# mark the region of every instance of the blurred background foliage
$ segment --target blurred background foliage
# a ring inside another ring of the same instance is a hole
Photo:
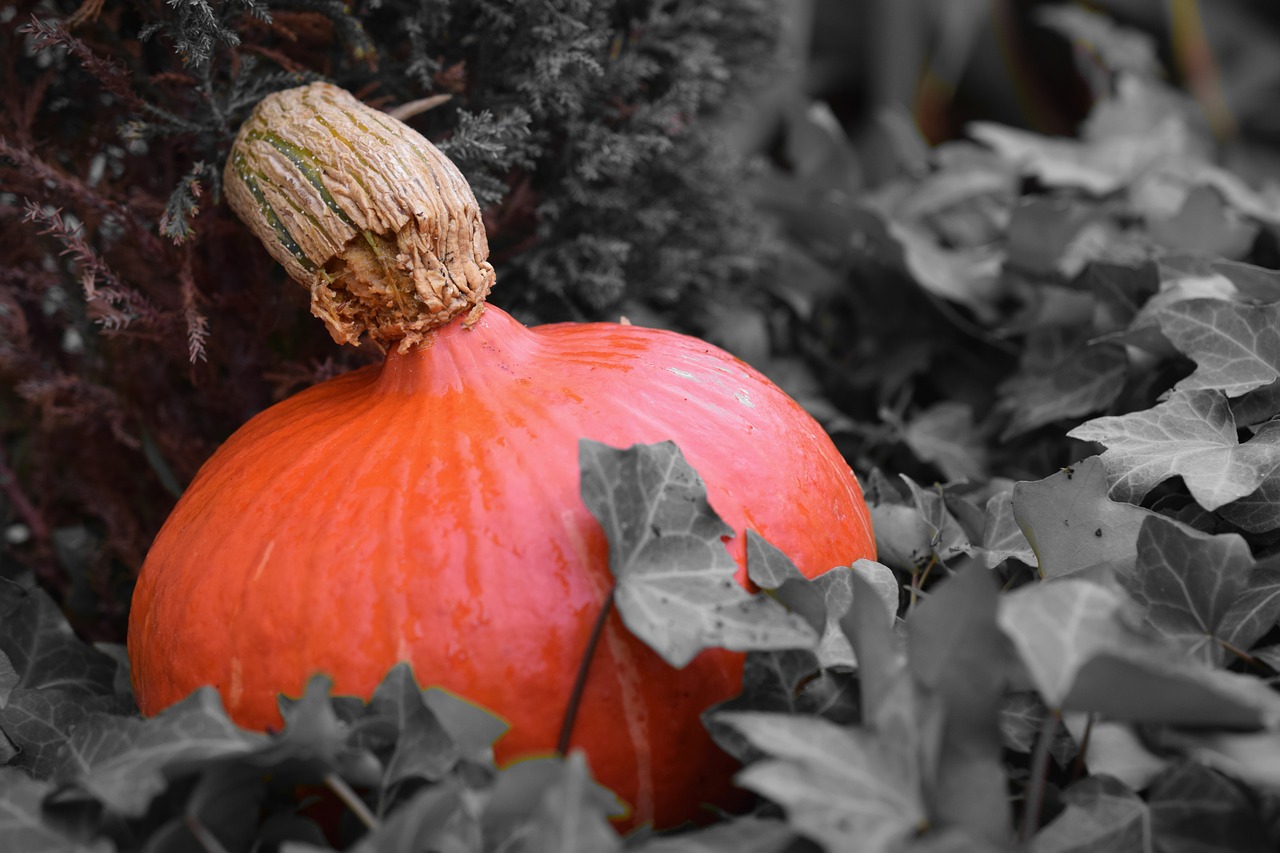
[[[1133,141],[1175,112],[1194,152],[1258,185],[1276,172],[1280,121],[1270,108],[1280,85],[1280,9],[1243,0],[1117,0],[1089,3],[986,0],[571,0],[534,4],[496,0],[221,0],[43,0],[0,6],[0,518],[6,561],[30,565],[89,637],[121,640],[132,578],[173,501],[218,443],[254,413],[297,389],[379,356],[371,347],[339,351],[307,313],[305,294],[285,279],[220,201],[219,172],[235,127],[264,93],[321,76],[380,106],[405,108],[409,122],[457,159],[484,205],[500,282],[493,300],[529,322],[626,318],[704,335],[764,370],[820,418],[862,475],[879,466],[919,478],[1038,478],[1078,457],[1047,409],[1018,378],[1055,369],[1084,345],[1043,320],[1072,302],[1064,286],[1081,272],[1044,265],[1082,232],[1074,208],[964,139],[979,121],[1047,134]],[[1240,260],[1280,259],[1270,228],[1238,235]],[[1142,88],[1126,129],[1099,118],[1098,104],[1125,104],[1122,80]]]

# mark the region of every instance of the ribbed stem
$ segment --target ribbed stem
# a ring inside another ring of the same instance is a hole
[[[325,322],[336,341],[356,344],[364,332],[379,343],[399,342],[403,350],[425,339],[428,333],[460,316],[477,319],[494,278],[479,207],[462,174],[431,143],[398,120],[365,105],[340,88],[323,82],[268,95],[255,109],[238,134],[227,163],[224,180],[229,203],[280,264],[311,292],[313,313]]]

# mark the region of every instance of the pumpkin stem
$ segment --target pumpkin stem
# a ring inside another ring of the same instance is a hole
[[[291,276],[311,291],[312,313],[324,321],[336,342],[356,344],[365,332],[378,344],[398,342],[402,352],[427,339],[430,332],[465,314],[469,326],[478,319],[495,278],[479,207],[466,180],[449,159],[405,123],[364,104],[343,89],[320,82],[275,93],[263,99],[240,130],[227,162],[224,179],[229,204]]]
[[[590,668],[609,616],[613,609],[616,587],[616,581],[610,588],[606,598],[602,603],[582,657],[563,720],[557,744],[557,752],[562,756],[567,755],[577,714],[580,706]]]

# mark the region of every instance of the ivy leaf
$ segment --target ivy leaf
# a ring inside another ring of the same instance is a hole
[[[1234,784],[1213,771],[1194,762],[1185,762],[1173,768],[1154,783],[1148,795],[1152,831],[1160,843],[1160,849],[1169,853],[1199,853],[1212,850],[1229,850],[1233,853],[1267,853],[1274,850],[1274,842],[1249,797]]]
[[[786,811],[792,829],[823,844],[831,853],[888,851],[923,827],[926,817],[919,769],[907,744],[865,730],[844,728],[821,718],[735,711],[717,717],[771,758],[747,767],[737,775],[738,783],[779,803]]]
[[[1144,77],[1157,77],[1163,73],[1154,38],[1148,33],[1123,26],[1105,15],[1074,6],[1051,6],[1036,10],[1034,17],[1036,21],[1059,32],[1073,42],[1087,44],[1106,68],[1113,71],[1129,71]]]
[[[443,784],[427,787],[417,792],[350,848],[355,853],[382,853],[386,851],[397,851],[443,849],[468,849],[462,839],[451,836],[449,822],[461,809],[461,793],[455,785]]]
[[[998,720],[1003,745],[1009,749],[1026,754],[1031,753],[1044,727],[1050,711],[1035,691],[1021,691],[1006,695],[1000,706]],[[1079,749],[1064,725],[1058,724],[1050,748],[1050,754],[1060,767],[1066,767],[1078,753]]]
[[[1142,798],[1116,779],[1103,775],[1083,779],[1065,790],[1062,798],[1065,805],[1064,811],[1034,836],[1029,847],[1032,853],[1144,853],[1152,849],[1148,807]]]
[[[1249,733],[1203,731],[1165,732],[1160,739],[1161,745],[1167,746],[1189,757],[1199,764],[1217,769],[1233,778],[1273,794],[1280,793],[1280,733],[1273,729]]]
[[[729,821],[724,821],[705,828],[677,835],[657,836],[631,849],[636,853],[747,853],[782,853],[792,849],[797,837],[795,832],[782,821],[749,816],[745,816]]]
[[[1261,595],[1250,596],[1249,604],[1237,607],[1249,588],[1255,564],[1247,543],[1237,534],[1208,535],[1156,514],[1145,521],[1139,534],[1136,564],[1131,571],[1119,573],[1120,580],[1133,597],[1144,606],[1147,623],[1187,654],[1209,664],[1222,666],[1228,659],[1228,647],[1246,650],[1274,624],[1280,612],[1280,589],[1264,588]]]
[[[49,783],[32,778],[23,771],[14,767],[0,766],[0,838],[4,838],[6,849],[26,853],[110,853],[115,849],[113,844],[105,838],[78,840],[65,834],[42,816],[42,805],[53,786]]]
[[[1255,678],[1197,665],[1134,626],[1127,612],[1131,604],[1116,590],[1086,581],[1071,578],[1026,587],[1002,598],[998,618],[1042,697],[1052,708],[1099,713],[1117,720],[1257,729],[1280,717],[1280,699]]]
[[[1231,400],[1231,407],[1238,426],[1250,426],[1262,424],[1280,414],[1280,379]]]
[[[1081,274],[1081,283],[1096,295],[1093,320],[1096,330],[1103,333],[1116,332],[1129,326],[1143,305],[1160,289],[1159,267],[1155,261],[1145,258],[1132,265],[1094,261]]]
[[[1004,254],[987,246],[953,249],[944,247],[922,227],[896,219],[887,212],[860,211],[854,223],[874,242],[879,254],[904,271],[926,291],[934,296],[965,305],[984,321],[993,322],[998,316],[994,306],[1005,290],[1000,274]]]
[[[167,789],[170,773],[191,765],[226,757],[245,755],[265,745],[265,737],[239,729],[227,717],[216,690],[205,687],[152,718],[146,720],[101,714],[92,716],[74,729],[60,773],[72,781],[73,788],[88,794],[114,812],[127,817],[139,817],[145,814],[153,799]]]
[[[1091,775],[1111,776],[1134,790],[1145,790],[1153,779],[1169,767],[1170,761],[1153,753],[1133,724],[1103,720],[1093,715],[1082,713],[1063,714],[1063,727],[1070,736],[1072,744],[1081,743],[1078,758]]]
[[[1280,302],[1280,271],[1232,260],[1216,260],[1210,262],[1210,268],[1230,281],[1243,296],[1254,302],[1261,303],[1269,303]]]
[[[902,439],[917,457],[936,466],[948,480],[983,480],[987,473],[987,449],[974,423],[972,406],[955,401],[944,401],[933,406],[914,417],[902,430]]]
[[[1029,566],[1037,566],[1037,558],[1027,538],[1018,524],[1013,505],[1013,491],[1003,491],[989,497],[985,506],[981,556],[987,568],[991,569],[1008,559],[1015,559]]]
[[[1270,532],[1280,528],[1280,512],[1275,511],[1280,502],[1280,468],[1271,471],[1254,491],[1247,495],[1222,507],[1218,511],[1223,518],[1247,532],[1257,534]]]
[[[1130,504],[1110,500],[1107,496],[1106,472],[1100,458],[1094,455],[1042,480],[1016,483],[1012,492],[1012,512],[1035,553],[1042,577],[1055,578],[1100,567],[1123,567],[1132,564],[1136,554],[1137,538],[1143,523],[1153,512]]]
[[[1260,229],[1256,222],[1242,218],[1233,207],[1227,204],[1219,192],[1207,186],[1197,184],[1188,192],[1179,211],[1169,218],[1155,219],[1149,222],[1150,233],[1155,242],[1173,250],[1238,259],[1247,254]]]
[[[483,707],[441,688],[433,687],[423,691],[424,702],[439,721],[462,755],[473,760],[480,758],[492,760],[492,743],[508,731],[510,725]]]
[[[1107,468],[1111,497],[1138,504],[1152,488],[1170,477],[1180,475],[1196,502],[1210,511],[1250,494],[1280,465],[1280,425],[1265,429],[1241,445],[1237,438],[1236,425],[1225,396],[1216,390],[1177,391],[1155,408],[1126,415],[1096,418],[1067,433],[1078,440],[1100,442],[1108,448],[1101,458]]]
[[[5,653],[0,650],[0,709],[5,705],[11,692],[18,684],[21,677]]]
[[[1135,346],[1162,357],[1171,357],[1179,353],[1162,331],[1160,319],[1163,309],[1182,302],[1201,298],[1231,300],[1237,297],[1238,291],[1226,277],[1196,264],[1188,265],[1179,263],[1181,257],[1165,257],[1157,265],[1160,277],[1159,290],[1142,304],[1126,330],[1108,337],[1115,342]]]
[[[72,695],[113,696],[117,664],[112,658],[80,640],[74,633],[55,602],[27,576],[13,583],[0,583],[0,650],[21,677],[13,688],[41,689],[56,688]]]
[[[408,779],[421,779],[431,782],[441,781],[458,762],[459,749],[440,721],[427,705],[422,692],[417,685],[408,664],[399,663],[389,672],[371,698],[364,724],[371,720],[384,720],[394,728],[394,750],[387,762],[382,782],[383,788],[390,788]]]
[[[875,536],[878,559],[888,566],[906,572],[918,571],[933,558],[936,531],[915,507],[896,503],[870,503],[869,507]]]
[[[753,582],[767,590],[793,611],[803,616],[820,635],[815,651],[821,667],[843,666],[856,667],[852,649],[840,626],[840,621],[850,609],[854,593],[852,574],[860,574],[875,590],[891,618],[896,615],[899,602],[899,588],[897,580],[889,568],[877,562],[863,559],[857,561],[850,567],[835,567],[811,580],[806,578],[782,552],[750,529],[747,534],[748,575]]]
[[[940,489],[925,489],[903,473],[900,477],[905,484],[919,514],[924,520],[930,535],[929,546],[934,556],[944,564],[958,556],[971,553],[973,549],[963,528],[951,512],[944,495]]]
[[[281,697],[280,708],[285,724],[284,729],[265,751],[264,757],[269,761],[280,761],[290,758],[319,761],[327,767],[337,764],[346,748],[348,728],[338,715],[331,697],[332,681],[326,676],[317,673],[308,680],[301,698],[294,700]]]
[[[702,481],[671,441],[619,450],[585,439],[580,444],[583,500],[604,528],[610,544],[610,567],[617,581],[616,604],[626,626],[674,667],[683,667],[702,649],[715,646],[738,650],[812,647],[818,638],[810,625],[768,596],[751,594],[733,580],[738,568],[721,540],[734,532],[711,510]]]
[[[1190,299],[1163,307],[1156,318],[1165,337],[1181,352],[1196,362],[1197,370],[1177,384],[1176,389],[1186,391],[1206,389],[1220,390],[1229,397],[1236,397],[1280,379],[1280,304],[1250,305],[1222,299]]]
[[[1112,343],[1094,343],[1066,351],[1053,364],[1027,366],[1011,380],[1001,385],[1002,405],[1013,413],[1001,436],[1003,441],[1057,421],[1077,417],[1104,409],[1114,401],[1122,389],[1128,366],[1128,358],[1123,348]]]
[[[18,752],[11,760],[15,766],[23,767],[40,779],[53,778],[61,764],[72,733],[89,715],[99,712],[126,713],[132,706],[131,700],[122,701],[116,696],[85,696],[81,691],[51,688],[33,689],[20,688],[12,691],[6,704],[0,708],[0,731]]]
[[[1008,646],[996,623],[998,590],[991,573],[975,566],[956,574],[913,611],[907,622],[908,667],[916,684],[941,703],[943,717],[940,754],[931,787],[930,814],[939,822],[961,827],[975,836],[999,841],[1006,835],[1011,821],[997,712],[1008,680]]]
[[[1170,115],[1143,128],[1143,134],[1122,132],[1087,141],[1055,138],[987,122],[973,122],[967,128],[969,135],[992,148],[999,154],[1048,186],[1075,188],[1097,196],[1106,195],[1120,189],[1136,175],[1164,157],[1181,153],[1186,147],[1187,133],[1179,117]],[[1121,97],[1141,97],[1142,93],[1121,89]]]
[[[590,778],[584,754],[575,749],[567,758],[533,758],[515,763],[499,773],[484,809],[482,824],[487,849],[514,851],[567,850],[602,851],[616,848],[620,842],[608,823],[608,816],[622,816],[626,810],[613,794]]]
[[[744,764],[762,757],[736,731],[718,721],[720,712],[743,711],[789,713],[793,714],[809,712],[802,695],[802,689],[806,684],[810,684],[820,669],[816,655],[807,650],[755,651],[747,653],[744,665],[741,692],[737,696],[715,705],[703,714],[703,721],[718,746]]]

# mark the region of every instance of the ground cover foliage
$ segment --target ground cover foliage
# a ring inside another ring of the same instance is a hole
[[[930,150],[901,135],[901,176],[871,192],[831,192],[832,163],[848,162],[847,142],[815,113],[797,118],[784,144],[792,169],[771,176],[760,191],[796,249],[791,278],[723,311],[708,329],[773,375],[818,416],[860,471],[876,525],[879,562],[859,561],[806,581],[775,548],[748,531],[748,573],[761,592],[715,594],[733,567],[719,548],[722,529],[676,447],[582,448],[583,498],[599,518],[662,517],[683,553],[680,573],[630,525],[609,530],[620,617],[675,666],[710,644],[747,652],[743,694],[704,715],[719,743],[745,763],[738,782],[762,797],[754,812],[675,834],[618,836],[607,821],[618,805],[594,784],[582,755],[494,769],[487,749],[503,728],[491,715],[393,670],[370,702],[330,695],[322,678],[286,706],[284,731],[266,736],[234,728],[206,690],[150,721],[134,717],[122,648],[78,640],[57,604],[30,574],[8,566],[0,590],[0,831],[30,850],[311,850],[338,842],[356,850],[925,851],[1271,851],[1280,846],[1280,580],[1280,350],[1273,321],[1280,303],[1280,194],[1219,166],[1195,106],[1163,81],[1149,44],[1096,18],[1067,13],[1049,19],[1096,66],[1097,106],[1074,139],[1049,138],[990,124],[973,125],[967,139]]]

